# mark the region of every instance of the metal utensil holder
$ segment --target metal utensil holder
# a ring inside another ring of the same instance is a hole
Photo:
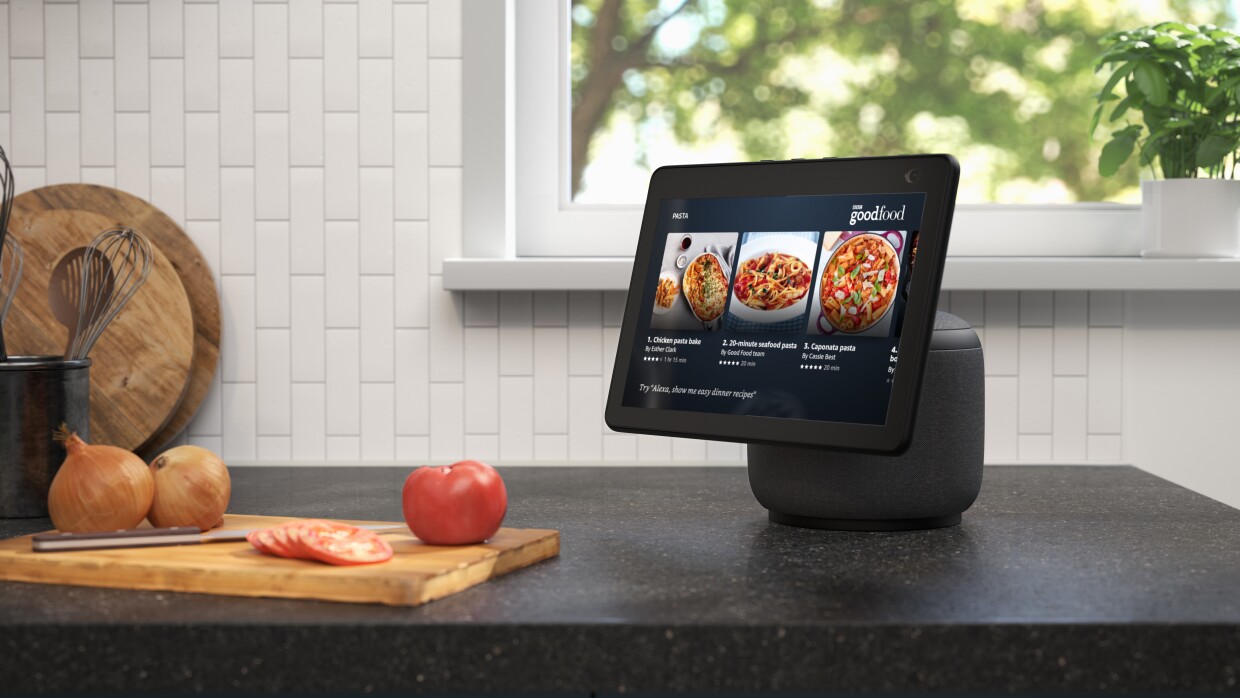
[[[52,437],[62,423],[83,438],[89,440],[89,359],[67,361],[57,356],[11,356],[7,362],[0,363],[0,519],[48,517],[47,501],[50,485],[65,456],[65,451]]]

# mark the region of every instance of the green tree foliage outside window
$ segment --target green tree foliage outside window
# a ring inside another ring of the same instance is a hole
[[[607,168],[627,160],[630,169],[645,171],[674,157],[704,161],[876,155],[936,151],[952,152],[962,160],[961,201],[1048,202],[1135,200],[1139,175],[1136,162],[1128,162],[1114,178],[1097,174],[1103,138],[1091,140],[1089,128],[1096,96],[1106,79],[1094,73],[1102,36],[1124,27],[1172,19],[1232,26],[1227,0],[1165,0],[1161,2],[1116,0],[575,0],[571,7],[571,187],[576,200],[621,203],[607,188]]]

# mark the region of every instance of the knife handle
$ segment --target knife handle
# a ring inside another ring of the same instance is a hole
[[[195,527],[168,527],[163,528],[129,529],[105,532],[77,533],[49,532],[32,536],[32,549],[36,552],[43,552],[119,548],[130,548],[201,543],[201,531]]]

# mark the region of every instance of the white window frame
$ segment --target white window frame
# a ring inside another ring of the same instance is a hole
[[[570,201],[568,139],[570,96],[567,53],[570,30],[568,0],[471,0],[464,4],[464,255],[468,258],[584,257],[633,257],[641,221],[641,207],[580,204]],[[957,205],[949,254],[953,256],[1053,256],[1126,257],[1140,254],[1140,205],[1097,203],[1040,205],[968,204]]]

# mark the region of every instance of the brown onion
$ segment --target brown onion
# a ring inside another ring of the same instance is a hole
[[[154,477],[155,494],[148,516],[152,524],[157,527],[194,526],[204,531],[223,524],[222,518],[230,500],[231,486],[228,470],[220,458],[209,450],[194,445],[185,445],[164,452],[151,463],[150,470]]]
[[[154,481],[144,462],[136,455],[119,447],[89,444],[63,426],[55,438],[63,443],[67,451],[67,457],[55,477],[49,490],[48,507],[53,524],[61,532],[98,532],[132,528],[141,523],[150,508],[154,492]]]

